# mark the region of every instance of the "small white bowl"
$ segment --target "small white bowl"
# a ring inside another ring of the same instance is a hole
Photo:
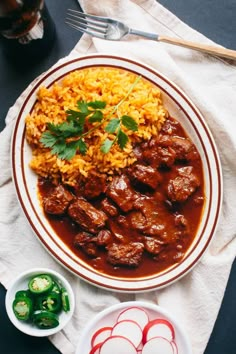
[[[22,332],[28,335],[38,337],[43,337],[52,335],[58,332],[68,323],[72,316],[74,311],[75,305],[75,300],[73,291],[70,285],[64,276],[53,270],[45,268],[33,268],[22,273],[13,281],[7,291],[5,301],[6,310],[9,318],[16,328]],[[39,274],[48,274],[52,276],[58,283],[67,290],[69,298],[70,305],[70,309],[68,312],[62,311],[58,314],[59,320],[59,324],[57,327],[49,329],[40,329],[33,325],[33,323],[26,321],[18,320],[13,311],[12,305],[15,298],[16,292],[20,290],[24,290],[28,289],[28,283],[31,278]]]
[[[85,327],[81,334],[76,351],[76,354],[80,354],[82,353],[86,354],[90,353],[91,349],[91,345],[92,339],[94,334],[102,328],[107,327],[113,327],[117,321],[119,315],[125,310],[131,308],[136,307],[140,308],[144,310],[148,316],[149,320],[160,319],[160,318],[169,321],[173,327],[175,335],[175,340],[176,348],[175,353],[184,354],[192,354],[191,344],[187,335],[187,334],[183,328],[181,322],[177,321],[170,313],[161,307],[157,305],[148,302],[142,301],[131,301],[119,303],[109,307],[96,315]],[[124,333],[124,336],[129,335],[129,333]],[[133,318],[129,318],[129,320],[136,320]]]

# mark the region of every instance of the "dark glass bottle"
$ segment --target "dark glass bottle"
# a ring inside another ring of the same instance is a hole
[[[1,45],[3,45],[5,53],[15,61],[17,60],[32,61],[32,59],[37,60],[45,56],[52,46],[55,39],[55,27],[50,15],[45,4],[44,0],[0,0],[0,23]]]

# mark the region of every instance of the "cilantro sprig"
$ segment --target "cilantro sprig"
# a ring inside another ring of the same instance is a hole
[[[122,125],[126,127],[128,130],[137,131],[138,129],[138,125],[133,118],[127,115],[123,115],[122,117],[118,118],[114,118],[109,121],[105,128],[105,131],[109,133],[116,134],[116,138],[112,140],[108,138],[104,141],[102,145],[100,150],[104,153],[108,153],[112,146],[117,142],[120,148],[124,149],[128,141],[128,137],[126,133],[122,130]]]
[[[70,109],[66,111],[67,116],[65,122],[59,124],[47,123],[47,129],[41,136],[40,141],[44,147],[50,148],[52,154],[56,154],[60,159],[69,160],[73,158],[77,152],[77,151],[84,155],[86,154],[88,147],[85,138],[87,136],[107,122],[104,129],[108,134],[112,134],[113,139],[107,138],[105,140],[99,149],[105,154],[108,153],[113,145],[117,143],[122,150],[124,149],[127,144],[129,139],[128,136],[123,129],[124,127],[128,130],[134,131],[134,132],[138,130],[138,125],[134,119],[127,115],[119,116],[119,108],[127,98],[137,84],[141,77],[139,76],[131,86],[127,93],[119,103],[115,105],[108,116],[104,118],[103,110],[106,106],[106,102],[97,100],[91,102],[79,101],[77,103],[77,110]],[[86,123],[96,123],[89,129]]]

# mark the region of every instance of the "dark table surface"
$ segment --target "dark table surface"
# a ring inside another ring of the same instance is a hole
[[[15,66],[9,63],[5,58],[0,42],[0,102],[0,131],[5,127],[4,119],[10,106],[12,106],[17,98],[33,79],[46,70],[60,59],[68,54],[80,38],[80,34],[67,26],[63,21],[67,8],[78,8],[77,0],[46,0],[47,6],[54,20],[56,26],[57,36],[54,46],[49,54],[46,58],[35,65],[30,65],[23,69],[19,66]],[[170,0],[160,0],[159,2],[174,13],[181,19],[192,27],[218,43],[232,49],[236,49],[236,41],[235,37],[236,29],[236,23],[235,19],[236,11],[236,0],[193,0],[189,1],[183,0],[174,1]],[[222,305],[209,342],[204,354],[236,354],[236,328],[235,324],[236,312],[236,265],[234,262],[226,290]],[[5,309],[5,290],[0,284],[0,354],[55,354],[60,352],[49,342],[48,338],[36,338],[25,335],[17,330],[9,321]]]

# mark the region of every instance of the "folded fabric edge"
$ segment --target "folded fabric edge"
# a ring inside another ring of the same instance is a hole
[[[63,354],[74,354],[75,352],[75,348],[63,332],[64,331],[62,331],[52,336],[49,336],[48,338],[55,347]]]

